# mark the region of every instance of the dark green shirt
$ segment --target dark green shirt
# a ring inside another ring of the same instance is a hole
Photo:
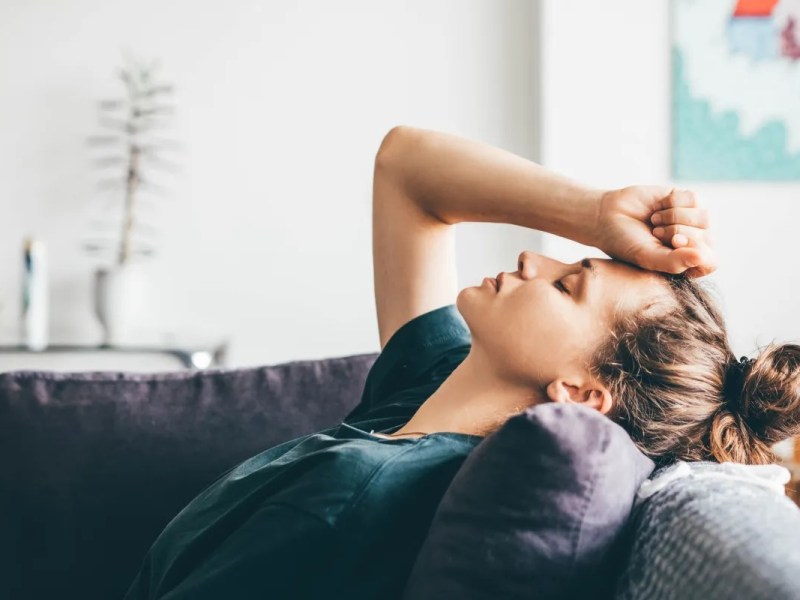
[[[391,433],[401,428],[470,351],[469,330],[453,305],[428,312],[403,325],[392,337],[370,370],[360,402],[339,426],[290,441],[263,452],[230,470],[193,500],[168,525],[153,545],[125,598],[204,599],[270,599],[343,598],[386,599],[399,597],[440,499],[467,454],[483,439],[479,436],[453,433],[434,433],[419,438],[384,439],[369,432]]]

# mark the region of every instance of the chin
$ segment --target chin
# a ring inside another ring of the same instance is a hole
[[[456,306],[459,312],[464,316],[464,310],[468,305],[472,303],[471,297],[474,291],[472,287],[468,287],[459,291],[459,292],[456,298]]]
[[[464,319],[471,330],[473,329],[472,324],[480,308],[481,303],[481,291],[479,287],[467,287],[460,291],[456,299],[456,308]]]

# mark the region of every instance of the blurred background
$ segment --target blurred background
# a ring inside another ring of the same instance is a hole
[[[165,348],[192,353],[200,348],[232,368],[379,350],[372,291],[370,201],[373,160],[383,135],[394,125],[406,124],[446,131],[498,145],[593,186],[615,187],[644,182],[694,189],[712,212],[721,265],[710,280],[721,298],[736,353],[751,353],[759,343],[800,339],[800,323],[796,317],[800,275],[793,243],[800,214],[800,188],[792,172],[778,174],[753,168],[738,172],[682,172],[676,162],[675,65],[674,2],[611,0],[597,4],[575,0],[339,0],[206,2],[138,0],[3,0],[0,7],[0,333],[7,352],[0,355],[0,370],[9,368],[20,334],[25,278],[23,247],[29,235],[46,244],[47,347],[63,346],[60,362],[35,363],[48,368],[62,367],[72,348]],[[90,141],[115,127],[124,138],[127,123],[104,117],[102,101],[126,96],[118,74],[132,55],[143,64],[156,60],[169,118],[158,124],[154,140],[164,142],[161,170],[136,191],[136,222],[144,233],[133,241],[149,254],[136,259],[137,275],[99,300],[97,269],[114,269],[114,235],[122,227],[131,144],[122,139],[109,160]],[[461,225],[457,235],[460,284],[475,285],[484,275],[513,269],[517,254],[526,247],[569,261],[595,252],[569,242],[511,226]],[[97,237],[112,240],[107,255],[86,250]],[[108,321],[125,321],[124,334],[109,336]],[[17,353],[15,368],[34,364],[30,354]],[[737,1],[711,2],[734,15]],[[122,362],[114,367],[134,369],[145,363]],[[102,187],[109,177],[121,184]]]

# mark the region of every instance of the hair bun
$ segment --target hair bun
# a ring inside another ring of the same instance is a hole
[[[800,433],[800,345],[792,344],[772,344],[764,349],[756,359],[749,361],[742,369],[741,415],[751,430],[766,443],[771,445]]]
[[[789,344],[767,346],[756,359],[743,358],[731,361],[725,374],[723,393],[729,410],[717,414],[711,427],[710,440],[712,454],[719,460],[760,464],[766,464],[777,460],[771,449],[776,443],[800,434],[800,345]]]
[[[745,393],[745,385],[747,378],[755,359],[742,356],[738,361],[734,360],[729,363],[724,380],[724,394],[728,408],[733,412],[741,413],[746,416],[747,404],[743,402]]]

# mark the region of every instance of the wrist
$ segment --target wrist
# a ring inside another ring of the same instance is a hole
[[[574,216],[572,223],[575,229],[572,235],[567,236],[575,241],[584,245],[591,246],[598,246],[601,238],[600,218],[603,201],[608,192],[606,190],[591,188],[584,188],[580,193]]]

